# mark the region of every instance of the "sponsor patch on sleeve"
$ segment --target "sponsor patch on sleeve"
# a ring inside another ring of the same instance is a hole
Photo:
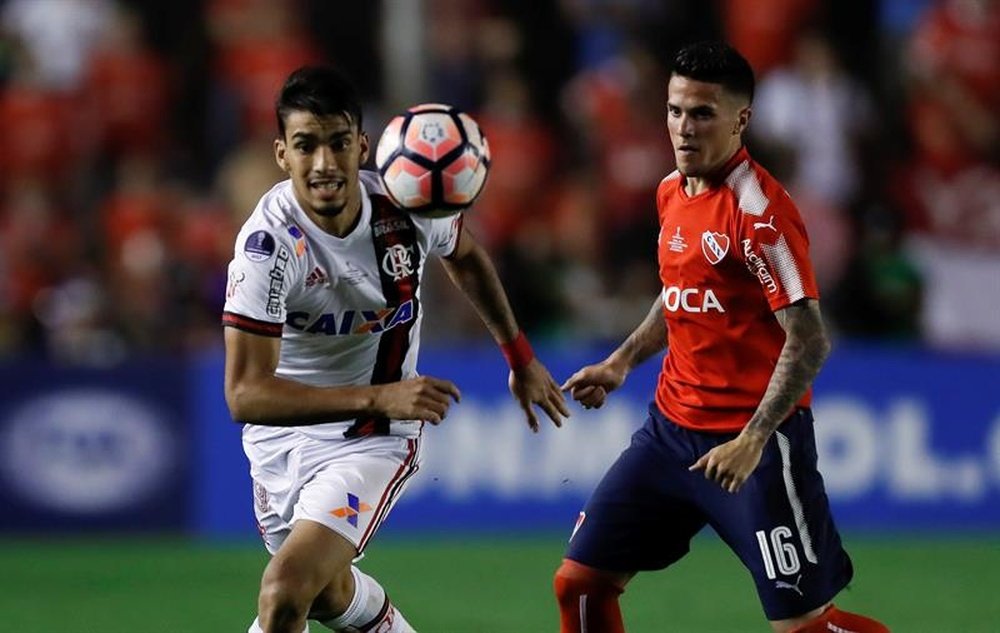
[[[249,261],[258,262],[262,262],[267,260],[275,253],[275,239],[271,234],[263,230],[258,230],[249,235],[244,245],[244,254]]]
[[[304,234],[298,226],[293,225],[288,227],[288,232],[295,241],[294,244],[294,250],[297,257],[301,257],[307,250],[307,245]]]

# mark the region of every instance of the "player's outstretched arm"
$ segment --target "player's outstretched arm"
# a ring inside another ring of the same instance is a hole
[[[296,426],[352,419],[361,416],[383,416],[393,419],[416,419],[429,421],[436,424],[443,420],[451,403],[460,399],[460,393],[456,385],[448,381],[426,376],[383,385],[368,386],[316,387],[275,376],[280,350],[280,338],[261,336],[228,327],[225,331],[226,358],[225,369],[225,396],[233,419],[241,422],[274,426]]]
[[[719,445],[704,455],[691,466],[691,470],[704,470],[706,477],[716,481],[729,492],[737,492],[758,464],[765,444],[777,428],[787,417],[801,397],[806,393],[830,352],[830,342],[825,333],[818,301],[811,299],[803,299],[774,313],[786,334],[786,339],[765,393],[755,412],[741,433],[732,441]]]
[[[488,254],[464,228],[454,252],[441,260],[451,280],[468,298],[495,340],[502,348],[510,366],[509,388],[525,413],[529,427],[537,432],[539,424],[533,406],[538,405],[557,427],[561,426],[564,418],[570,415],[564,396],[546,367],[536,358],[519,328],[496,270]]]
[[[622,344],[607,358],[602,362],[584,367],[572,375],[561,387],[586,408],[600,408],[604,403],[609,393],[622,385],[630,371],[654,354],[666,347],[666,326],[662,312],[662,300],[658,295],[645,318]]]

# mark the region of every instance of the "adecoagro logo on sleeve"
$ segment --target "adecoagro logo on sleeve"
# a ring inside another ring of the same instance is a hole
[[[48,393],[26,402],[0,423],[0,473],[8,489],[37,506],[66,513],[87,516],[123,510],[143,502],[169,482],[177,466],[177,448],[161,412],[134,396],[103,389],[73,389]]]

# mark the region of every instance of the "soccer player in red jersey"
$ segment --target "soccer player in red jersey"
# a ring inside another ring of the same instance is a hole
[[[738,52],[724,43],[704,42],[680,50],[668,83],[667,125],[678,169],[660,183],[656,197],[660,224],[658,260],[662,289],[646,318],[610,356],[573,374],[562,387],[586,408],[602,406],[610,392],[621,386],[632,368],[667,347],[648,419],[601,481],[578,519],[565,559],[554,577],[563,633],[624,631],[617,599],[635,572],[666,568],[688,553],[691,537],[710,524],[749,569],[773,631],[807,633],[826,631],[869,633],[889,630],[873,619],[837,610],[831,600],[852,579],[853,569],[834,524],[819,471],[810,408],[810,386],[831,348],[822,323],[805,227],[785,189],[749,156],[740,139],[750,120],[754,83],[752,68]]]

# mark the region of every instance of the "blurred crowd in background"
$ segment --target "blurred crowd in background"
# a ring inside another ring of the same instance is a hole
[[[274,97],[287,74],[299,65],[331,62],[354,78],[365,100],[365,127],[375,145],[385,121],[408,105],[428,101],[451,103],[475,115],[490,140],[494,161],[486,189],[466,223],[494,256],[520,319],[534,340],[619,339],[641,320],[657,293],[655,187],[674,167],[665,127],[665,93],[670,61],[679,46],[699,39],[724,37],[749,57],[759,83],[747,142],[756,158],[785,184],[805,217],[827,317],[835,336],[1000,350],[1000,0],[898,0],[843,2],[832,0],[391,0],[355,2],[297,0],[0,0],[0,358],[37,353],[70,363],[109,364],[134,355],[191,352],[221,345],[220,315],[235,233],[265,190],[283,177],[273,161]],[[457,344],[486,334],[437,266],[430,266],[424,338],[435,344]]]

